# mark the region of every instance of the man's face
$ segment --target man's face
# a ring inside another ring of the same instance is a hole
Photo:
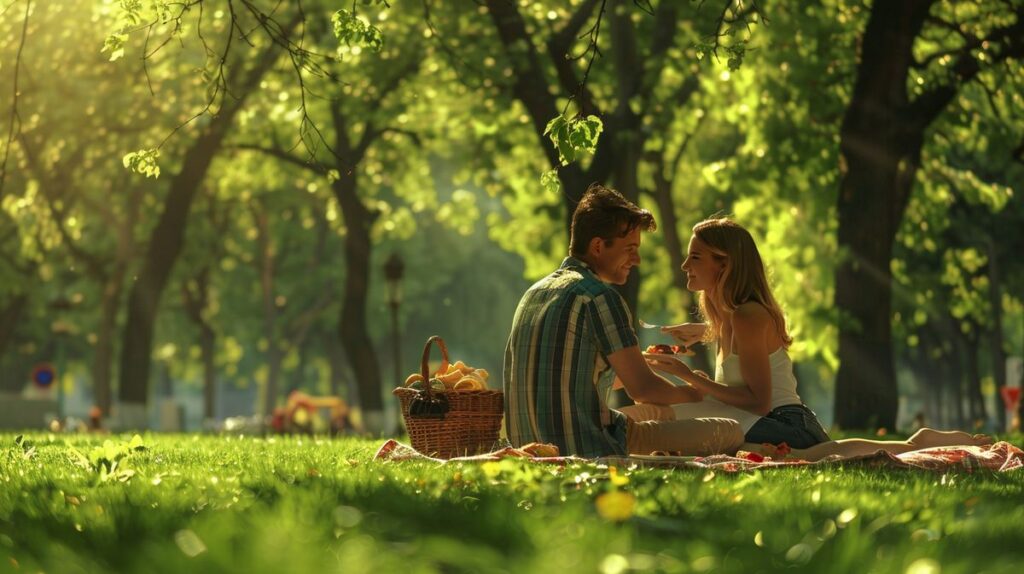
[[[641,263],[639,249],[641,242],[641,231],[638,227],[624,237],[616,237],[606,246],[602,240],[592,251],[592,265],[599,278],[606,282],[621,285],[626,283],[631,269]]]

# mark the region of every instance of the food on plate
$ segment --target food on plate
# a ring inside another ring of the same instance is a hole
[[[646,353],[657,354],[678,354],[686,356],[693,356],[695,353],[686,347],[677,345],[659,344],[654,344],[647,347],[645,351]]]
[[[556,457],[560,455],[558,447],[556,445],[544,443],[532,442],[522,446],[518,449],[526,452],[535,457]]]

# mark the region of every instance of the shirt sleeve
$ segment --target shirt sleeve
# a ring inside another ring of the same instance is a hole
[[[590,304],[595,336],[598,347],[603,355],[607,356],[622,349],[638,345],[638,338],[632,324],[632,318],[627,305],[621,295],[617,291],[610,290],[595,297]]]

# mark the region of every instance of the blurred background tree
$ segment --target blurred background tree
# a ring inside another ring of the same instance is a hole
[[[794,333],[801,392],[815,409],[844,428],[907,427],[915,419],[948,426],[1004,425],[997,389],[1007,384],[1007,358],[1024,356],[1024,270],[1020,269],[1022,160],[1021,3],[1014,2],[822,0],[811,4],[597,0],[462,3],[362,1],[343,6],[321,1],[282,4],[253,0],[14,2],[0,12],[0,74],[17,82],[0,103],[10,133],[0,209],[0,391],[20,393],[34,364],[61,359],[61,383],[127,426],[144,426],[155,394],[195,398],[190,422],[244,413],[270,414],[292,390],[340,395],[359,406],[371,431],[394,426],[393,373],[413,372],[421,341],[435,332],[445,337],[454,356],[498,375],[512,314],[523,289],[554,268],[567,253],[569,216],[583,190],[593,181],[611,185],[656,214],[660,229],[644,239],[642,264],[623,292],[637,316],[656,323],[696,319],[680,268],[692,224],[714,214],[731,214],[753,230]],[[584,121],[594,115],[602,127],[592,152],[566,154],[546,132],[551,120]],[[395,253],[404,261],[398,337],[392,332],[382,266]],[[713,349],[695,359],[695,367],[712,369]]]

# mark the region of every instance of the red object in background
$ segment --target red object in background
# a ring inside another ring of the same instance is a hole
[[[1016,410],[1016,408],[1019,403],[1021,396],[1021,388],[1017,387],[1012,387],[1004,386],[1000,388],[1002,399],[1007,410]]]
[[[94,405],[90,408],[89,413],[89,426],[90,430],[96,431],[101,430],[102,426],[102,411],[99,407]]]

